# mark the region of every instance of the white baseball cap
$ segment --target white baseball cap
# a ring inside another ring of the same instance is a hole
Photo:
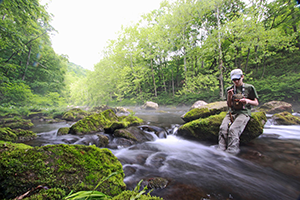
[[[230,76],[231,76],[231,80],[236,79],[240,79],[243,74],[242,70],[240,69],[234,69],[233,71],[232,69]]]

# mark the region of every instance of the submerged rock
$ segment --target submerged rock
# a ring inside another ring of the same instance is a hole
[[[206,105],[201,106],[197,108],[195,108],[189,111],[182,116],[181,117],[185,122],[189,122],[200,118],[205,118],[212,115],[218,114],[224,111],[226,111],[228,110],[227,103],[226,101],[219,101],[221,102],[216,102],[210,103]]]
[[[169,181],[167,179],[160,177],[156,177],[148,179],[147,186],[150,189],[162,189],[167,187]]]
[[[283,112],[275,114],[272,117],[272,118],[275,122],[275,124],[280,125],[300,125],[300,117],[294,116],[290,113],[288,112]]]
[[[31,189],[41,185],[50,188],[59,188],[63,190],[68,194],[71,190],[76,191],[92,191],[102,178],[109,176],[113,172],[117,172],[118,174],[109,178],[98,186],[95,190],[103,192],[105,195],[115,196],[121,193],[127,187],[123,181],[124,175],[121,163],[118,160],[108,149],[100,149],[94,146],[74,145],[64,145],[50,145],[41,147],[27,148],[16,148],[6,149],[8,148],[0,144],[0,183],[1,187],[0,194],[0,199],[12,199],[25,193]]]
[[[209,140],[217,143],[218,137],[219,128],[227,112],[222,112],[222,113],[204,118],[194,120],[183,125],[179,128],[177,134],[189,138],[194,138],[198,140]],[[268,121],[264,112],[257,112],[252,114],[252,116],[245,129],[240,137],[240,143],[247,143],[263,133],[264,124]]]

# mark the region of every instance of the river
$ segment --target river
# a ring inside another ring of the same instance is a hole
[[[183,122],[180,117],[183,114],[188,111],[188,108],[161,108],[155,111],[147,111],[136,108],[130,108],[135,111],[135,115],[143,119],[147,124],[164,128],[168,131],[168,137],[164,139],[157,138],[153,141],[127,147],[119,147],[115,149],[111,149],[114,155],[118,157],[123,166],[125,177],[124,181],[129,189],[133,189],[142,178],[145,181],[157,177],[162,177],[168,179],[168,184],[166,188],[162,189],[154,189],[150,194],[162,197],[166,200],[223,200],[228,199],[255,200],[297,200],[300,195],[300,126],[282,126],[276,125],[269,119],[265,126],[263,134],[258,138],[246,145],[241,146],[241,151],[236,157],[223,152],[216,150],[217,145],[211,143],[188,140],[180,137],[176,135],[176,130]],[[79,136],[69,135],[57,136],[57,130],[61,127],[71,126],[73,124],[63,123],[52,124],[40,123],[36,123],[32,130],[39,135],[36,139],[27,143],[33,146],[37,146],[51,144],[79,144],[83,139],[91,141],[96,137],[95,135]]]

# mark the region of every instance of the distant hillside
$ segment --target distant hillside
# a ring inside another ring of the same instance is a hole
[[[69,62],[68,64],[67,71],[69,73],[73,73],[78,77],[86,77],[87,73],[87,71],[89,70],[85,69],[79,65]]]

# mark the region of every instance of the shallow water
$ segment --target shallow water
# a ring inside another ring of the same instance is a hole
[[[131,146],[126,148],[111,149],[121,162],[125,173],[125,177],[124,181],[129,189],[133,189],[142,178],[145,182],[154,177],[165,177],[169,182],[166,188],[162,189],[156,189],[150,194],[162,197],[167,200],[181,200],[186,199],[190,200],[209,199],[239,199],[248,200],[253,199],[268,200],[273,199],[296,200],[300,194],[300,161],[299,157],[300,149],[300,126],[282,126],[272,125],[272,121],[269,120],[265,127],[264,132],[261,136],[250,143],[241,147],[241,153],[235,156],[216,150],[216,144],[203,143],[184,139],[176,135],[176,130],[183,122],[180,117],[183,114],[188,111],[188,108],[166,108],[155,111],[147,111],[131,108],[135,110],[135,115],[141,118],[149,124],[165,128],[169,134],[166,139],[160,139],[156,137],[155,141],[148,142]],[[55,135],[59,127],[70,126],[70,124],[59,123],[61,124],[45,125],[41,124],[35,128],[39,137],[35,140],[28,143],[34,146],[50,144],[61,144],[59,143],[71,144],[80,143],[81,140],[90,141],[87,145],[92,144],[96,137],[95,135],[77,136],[71,135],[59,136]]]

